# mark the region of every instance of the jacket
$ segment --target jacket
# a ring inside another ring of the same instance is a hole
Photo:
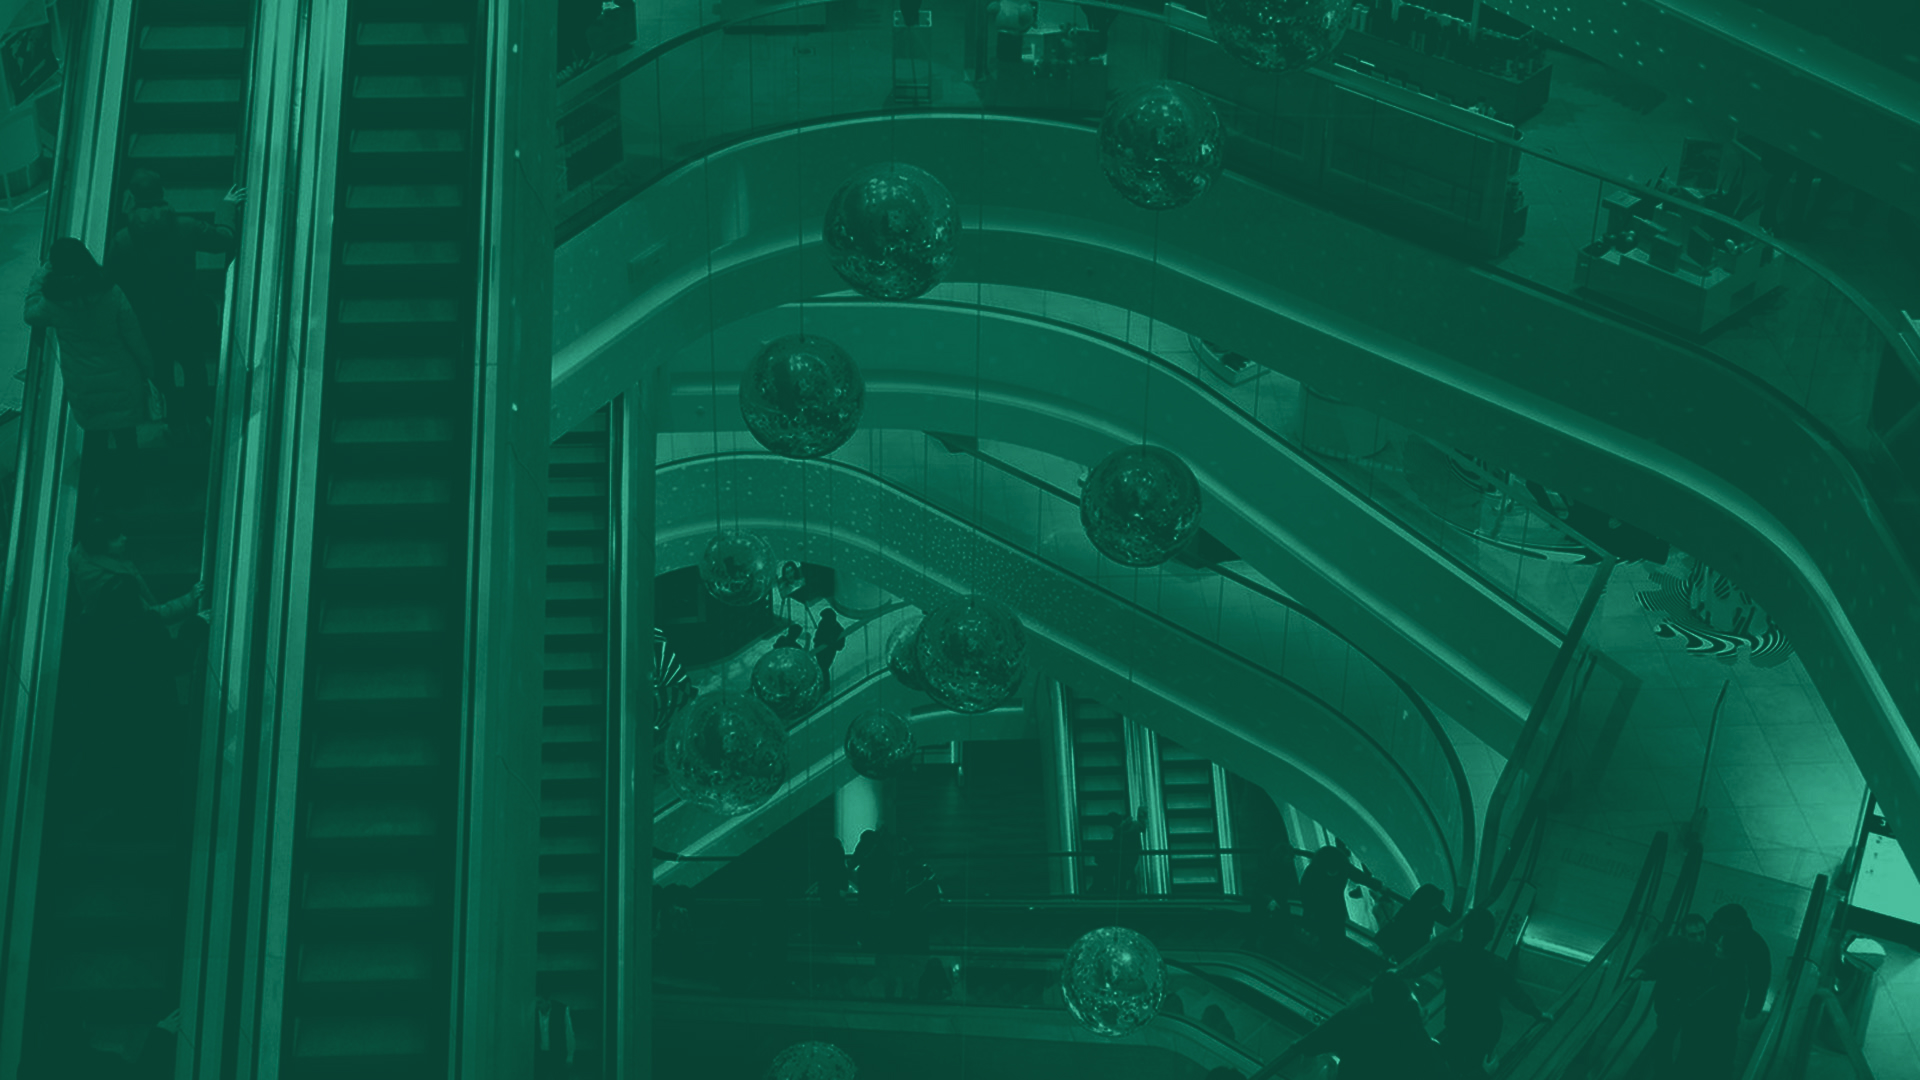
[[[164,603],[158,602],[148,583],[129,560],[91,553],[77,544],[69,555],[69,579],[79,598],[81,616],[92,616],[99,607],[99,599],[109,586],[122,577],[130,578],[136,583],[144,607],[168,627],[177,624],[194,613],[195,598],[191,592]]]
[[[196,252],[232,254],[237,247],[235,230],[225,223],[211,224],[192,217],[181,217],[165,204],[134,209],[129,226],[115,233],[107,247],[103,264],[110,278],[121,288],[145,329],[151,345],[164,351],[184,347],[197,324],[206,323],[212,312],[196,281]]]
[[[27,325],[47,327],[55,333],[68,402],[80,427],[89,432],[130,429],[148,420],[147,403],[153,365],[137,316],[118,287],[65,302],[52,301],[42,294],[49,268],[43,266],[33,277],[26,297],[24,316]]]

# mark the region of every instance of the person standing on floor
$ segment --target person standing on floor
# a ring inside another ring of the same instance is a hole
[[[53,242],[48,263],[33,275],[25,301],[24,322],[54,331],[67,401],[79,426],[87,433],[82,476],[90,499],[103,498],[121,507],[132,501],[136,449],[135,428],[150,419],[150,398],[160,395],[154,362],[134,308],[78,239],[62,238]]]
[[[210,354],[217,352],[218,311],[213,298],[197,286],[196,253],[205,252],[232,256],[237,252],[238,214],[245,197],[244,188],[232,187],[216,209],[214,224],[179,215],[168,205],[160,176],[151,170],[136,169],[121,202],[127,225],[114,234],[106,249],[105,270],[135,309],[156,359],[156,379],[168,399],[170,423],[176,435],[190,439],[206,434],[205,422],[211,403],[205,371]],[[181,372],[183,385],[176,385],[175,368]]]
[[[1691,1008],[1703,998],[1714,957],[1712,947],[1706,943],[1706,918],[1690,913],[1681,922],[1680,933],[1657,942],[1630,973],[1630,977],[1654,982],[1653,1001],[1657,1027],[1635,1066],[1636,1073],[1662,1080],[1673,1074],[1676,1041]]]
[[[1510,964],[1489,950],[1499,924],[1490,911],[1477,907],[1462,920],[1459,940],[1440,943],[1421,961],[1399,972],[1409,982],[1438,967],[1446,988],[1446,1026],[1440,1038],[1441,1050],[1456,1075],[1461,1078],[1483,1076],[1485,1059],[1497,1044],[1504,1024],[1499,1005],[1504,998],[1538,1021],[1552,1018],[1537,1006],[1516,980]]]

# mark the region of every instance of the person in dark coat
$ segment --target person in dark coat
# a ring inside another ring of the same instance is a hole
[[[1410,981],[1438,967],[1446,988],[1446,1026],[1440,1038],[1441,1050],[1456,1076],[1464,1078],[1484,1075],[1484,1060],[1498,1043],[1503,1023],[1499,1004],[1503,998],[1537,1020],[1550,1019],[1520,987],[1509,964],[1489,950],[1499,923],[1488,909],[1473,909],[1462,921],[1459,940],[1440,943],[1420,961],[1400,973]]]
[[[813,650],[830,690],[832,665],[837,655],[846,646],[846,633],[834,609],[826,608],[821,614],[813,636]]]
[[[1263,1071],[1264,1075],[1276,1074],[1297,1060],[1330,1053],[1340,1055],[1340,1080],[1448,1080],[1452,1074],[1440,1050],[1424,1029],[1420,1010],[1407,981],[1388,973],[1376,977],[1365,998],[1338,1012],[1293,1045]]]
[[[1344,940],[1347,923],[1346,891],[1349,881],[1380,889],[1381,884],[1352,865],[1350,853],[1345,848],[1329,845],[1316,851],[1300,880],[1302,919],[1305,928],[1327,946],[1333,946]]]
[[[1677,1039],[1690,1011],[1703,998],[1713,960],[1713,949],[1706,941],[1706,919],[1698,914],[1689,914],[1682,921],[1679,934],[1665,938],[1652,946],[1629,976],[1654,982],[1653,1001],[1657,1028],[1640,1056],[1641,1066],[1656,1080],[1672,1075]]]
[[[1389,920],[1376,937],[1376,944],[1387,958],[1394,963],[1404,962],[1431,939],[1434,927],[1445,915],[1444,892],[1437,886],[1425,883],[1417,889],[1406,905]]]
[[[1111,831],[1110,839],[1096,848],[1094,864],[1094,891],[1108,895],[1134,895],[1138,893],[1138,871],[1141,857],[1143,826],[1140,819],[1140,813],[1137,809],[1131,819],[1117,812],[1108,812],[1103,819]]]
[[[66,237],[53,242],[48,263],[33,275],[25,300],[24,319],[28,325],[51,329],[56,342],[67,401],[79,426],[87,433],[83,476],[90,496],[123,506],[131,500],[137,425],[149,420],[149,393],[159,394],[154,363],[137,316],[122,291],[113,284],[80,241]]]
[[[244,189],[233,186],[216,209],[214,224],[179,215],[168,205],[159,175],[151,170],[136,169],[121,202],[127,225],[114,234],[106,248],[105,269],[137,314],[156,360],[156,379],[169,401],[169,422],[176,432],[204,431],[203,419],[210,403],[206,390],[206,359],[217,350],[218,311],[214,297],[197,286],[196,253],[205,252],[232,256],[237,250],[237,213],[245,197]],[[176,387],[174,376],[176,365],[184,375],[184,386]]]
[[[1706,936],[1713,949],[1699,1000],[1685,1017],[1676,1042],[1674,1076],[1695,1080],[1731,1080],[1736,1071],[1741,1018],[1754,1019],[1761,1015],[1771,977],[1771,954],[1764,940],[1753,929],[1744,908],[1736,903],[1720,908],[1706,926]]]
[[[1295,868],[1295,852],[1289,843],[1282,842],[1267,849],[1254,858],[1247,878],[1250,922],[1247,948],[1262,949],[1284,938],[1293,921],[1292,905],[1299,895],[1299,880]]]

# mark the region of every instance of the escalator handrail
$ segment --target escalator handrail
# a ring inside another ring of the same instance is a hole
[[[4,920],[0,922],[0,1072],[16,1072],[24,1025],[45,796],[67,596],[67,544],[71,537],[79,460],[73,437],[80,432],[67,410],[54,337],[38,326],[29,337],[12,521],[0,593],[0,644],[8,666],[6,691],[0,697],[0,791],[0,877],[4,877]],[[92,251],[103,251],[108,235],[122,117],[128,93],[132,4],[98,3],[86,6],[82,23],[67,36],[61,120],[50,178],[42,258],[57,237],[76,236]]]
[[[1435,836],[1448,836],[1436,810],[1396,757],[1368,731],[1328,701],[1250,659],[1205,638],[1155,612],[1146,609],[1096,583],[1088,582],[1088,586],[1108,593],[1116,603],[1133,609],[1139,617],[1151,620],[1168,632],[1183,635],[1264,676],[1288,686],[1303,698],[1319,705],[1329,716],[1337,717],[1356,735],[1367,742],[1397,771],[1402,782],[1419,797]],[[1079,575],[1045,557],[927,501],[907,488],[868,470],[839,461],[815,459],[804,464],[858,476],[899,497],[911,500],[924,510],[996,542],[1009,551],[1067,577],[1080,580]],[[791,464],[793,460],[768,453],[742,450],[693,454],[659,463],[656,472],[690,468],[710,462],[717,466],[720,460],[758,459]],[[1443,855],[1454,868],[1450,879],[1459,882],[1465,855],[1473,850],[1470,836]],[[1473,824],[1471,814],[1461,822],[1462,834],[1472,834]]]
[[[1592,981],[1616,965],[1617,954],[1643,927],[1657,892],[1668,845],[1668,835],[1663,831],[1656,834],[1645,858],[1619,926],[1606,943],[1586,964],[1550,1008],[1553,1021],[1534,1023],[1512,1047],[1501,1054],[1495,1076],[1505,1079],[1513,1076],[1549,1033],[1558,1030],[1576,1030],[1561,1025],[1585,1025],[1592,1017],[1594,1006],[1575,1011],[1570,1008]],[[1554,1048],[1549,1059],[1558,1057],[1573,1040],[1569,1040]],[[1546,1077],[1558,1075],[1552,1069],[1525,1074]]]
[[[1812,1008],[1811,995],[1802,998],[1800,987],[1808,978],[1819,979],[1820,969],[1814,954],[1818,941],[1827,927],[1827,907],[1831,891],[1828,876],[1823,874],[1816,877],[1796,943],[1786,968],[1786,979],[1774,1001],[1775,1005],[1741,1074],[1742,1080],[1764,1080],[1772,1070],[1775,1055],[1793,1024],[1804,1021],[1806,1012]]]
[[[1695,201],[1682,192],[1658,192],[1652,186],[1592,165],[1571,161],[1497,129],[1512,126],[1484,122],[1468,132],[1438,101],[1417,114],[1427,121],[1503,146],[1507,149],[1655,201],[1674,204],[1754,242],[1772,248],[1803,265],[1864,314],[1913,381],[1920,382],[1920,355],[1902,336],[1889,318],[1839,275],[1798,248]],[[774,8],[703,24],[645,50],[636,50],[616,64],[602,65],[563,85],[556,101],[556,115],[562,117],[626,77],[699,38],[758,20]],[[1379,79],[1333,64],[1310,67],[1302,74],[1334,83],[1346,91],[1401,111],[1408,111],[1402,102],[1382,97]],[[1168,32],[1177,28],[1167,10],[1157,13],[1129,5],[1088,0],[1080,6],[1106,9],[1165,24]],[[1653,331],[1725,366],[1730,363],[1663,329],[1631,320],[1636,327]],[[1211,41],[1202,17],[1181,19],[1178,29],[1201,40]],[[1554,294],[1618,320],[1619,314],[1576,297]],[[865,113],[835,114],[836,121],[862,115],[888,115],[887,109]],[[765,129],[738,133],[741,141],[767,134]],[[1760,384],[1790,403],[1784,392],[1759,379]],[[1527,280],[1510,274],[1501,275],[1519,283]],[[1831,436],[1817,420],[1815,428]]]

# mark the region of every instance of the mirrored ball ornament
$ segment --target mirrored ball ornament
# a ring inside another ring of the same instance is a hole
[[[739,390],[740,412],[750,432],[766,449],[792,458],[817,458],[832,452],[848,441],[856,430],[864,408],[865,383],[856,365],[840,346],[826,338],[805,334],[786,335],[764,345],[746,369]]]
[[[927,685],[920,672],[917,652],[919,631],[923,621],[922,617],[917,615],[897,626],[889,635],[886,645],[886,653],[889,670],[902,685],[911,690],[926,691]]]
[[[832,197],[825,217],[823,237],[833,269],[846,283],[865,296],[885,300],[909,299],[923,294],[940,281],[953,262],[961,222],[952,196],[937,178],[914,166],[896,163],[873,166],[852,176]]]
[[[752,693],[779,718],[790,721],[800,718],[818,706],[824,698],[827,688],[825,677],[818,660],[809,651],[791,647],[778,647],[764,654],[756,664],[751,677]]]
[[[857,1066],[851,1056],[835,1045],[823,1042],[806,1042],[790,1046],[776,1056],[765,1075],[766,1080],[856,1080]]]
[[[1176,455],[1152,446],[1129,446],[1111,453],[1090,471],[1082,492],[1081,521],[1088,537],[1102,554],[1123,565],[1141,567],[1162,564],[1188,544],[1197,531],[1202,499],[1200,485],[1189,467]]]
[[[770,592],[775,572],[771,550],[765,541],[753,534],[735,530],[716,533],[705,547],[699,565],[699,572],[706,590],[715,600],[730,606],[749,606],[766,597]]]
[[[1126,1035],[1144,1026],[1157,1014],[1166,995],[1167,975],[1165,962],[1155,946],[1145,936],[1124,927],[1105,927],[1088,932],[1070,945],[1061,972],[1061,988],[1068,1008],[1081,1024],[1097,1034],[1115,1037]]]
[[[787,776],[787,726],[763,704],[751,695],[706,694],[675,716],[668,728],[665,756],[670,783],[686,800],[724,815],[734,815],[754,809],[773,796]]]
[[[1001,705],[1018,690],[1025,672],[1025,631],[1015,614],[1003,604],[980,595],[959,597],[926,617],[920,627],[915,656],[928,693],[944,706],[960,713],[982,713]]]
[[[1216,40],[1228,54],[1257,69],[1281,72],[1303,69],[1331,56],[1344,36],[1352,0],[1209,0],[1209,28]]]
[[[845,740],[845,750],[848,761],[857,773],[867,778],[880,779],[896,774],[910,762],[916,749],[916,743],[908,722],[898,714],[885,710],[872,710],[857,717],[850,723]]]
[[[1217,178],[1221,170],[1223,135],[1219,116],[1201,92],[1176,81],[1141,85],[1121,94],[1107,107],[1098,133],[1099,164],[1111,184],[1128,201],[1151,210],[1173,209],[1188,203],[1207,189]]]

